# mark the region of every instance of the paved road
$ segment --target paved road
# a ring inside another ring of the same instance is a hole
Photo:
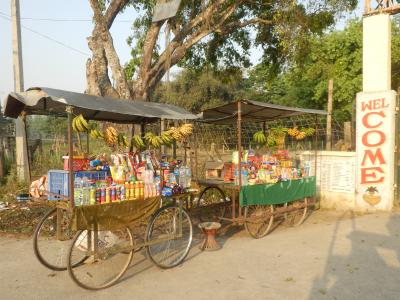
[[[93,292],[81,289],[73,283],[66,272],[54,273],[41,266],[34,258],[30,240],[19,240],[0,237],[0,299],[94,299],[98,300],[137,299],[309,299],[400,299],[400,214],[379,214],[354,217],[349,213],[337,213],[320,211],[315,213],[299,228],[288,228],[280,227],[265,238],[258,240],[250,239],[244,231],[239,231],[228,237],[219,240],[224,243],[222,251],[201,253],[194,247],[188,259],[182,266],[169,270],[159,270],[146,261],[136,259],[120,283],[106,290]]]

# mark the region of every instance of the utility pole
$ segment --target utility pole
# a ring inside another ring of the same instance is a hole
[[[19,0],[11,0],[12,35],[13,57],[14,83],[14,88],[15,92],[24,92],[23,71],[22,51],[21,38],[20,11]],[[25,115],[21,114],[16,120],[16,159],[18,179],[22,181],[30,182],[30,175],[27,145],[26,132]]]
[[[327,120],[327,124],[326,133],[327,131],[326,138],[326,149],[327,151],[331,151],[332,149],[332,119],[333,101],[333,79],[329,80],[328,93],[328,102],[327,113],[328,111]]]

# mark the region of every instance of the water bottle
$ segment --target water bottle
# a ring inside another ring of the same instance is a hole
[[[186,167],[186,182],[187,188],[190,188],[191,186],[191,171],[190,167]]]
[[[75,206],[79,206],[82,205],[82,188],[81,179],[79,178],[75,178],[74,183],[74,202]]]

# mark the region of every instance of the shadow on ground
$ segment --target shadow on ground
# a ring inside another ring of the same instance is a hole
[[[329,253],[323,275],[314,279],[308,299],[400,299],[400,241],[399,237],[400,227],[400,215],[394,214],[390,217],[386,225],[386,235],[382,229],[371,230],[377,232],[366,231],[357,226],[357,220],[352,212],[346,212],[342,216],[336,223],[331,242],[329,246]],[[340,227],[346,218],[347,223],[350,216],[351,230],[344,234]],[[343,247],[344,244],[348,245],[349,242],[351,247]]]

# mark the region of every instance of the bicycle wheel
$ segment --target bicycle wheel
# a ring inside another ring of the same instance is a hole
[[[125,273],[133,257],[133,238],[131,232],[127,227],[121,230],[99,231],[86,231],[88,230],[79,231],[75,236],[70,248],[68,255],[68,272],[74,282],[83,288],[93,290],[103,289],[112,285]],[[82,263],[82,257],[85,257],[84,261]]]
[[[307,198],[304,198],[304,200],[301,200],[290,203],[285,203],[285,208],[288,209],[296,209],[289,212],[286,212],[284,215],[286,222],[289,226],[295,227],[300,225],[303,223],[307,216],[308,210],[308,203]]]
[[[58,208],[54,208],[47,213],[41,220],[36,227],[33,238],[33,247],[35,255],[42,264],[51,270],[62,271],[67,269],[67,255],[70,244],[75,233],[70,230],[71,213],[69,211]],[[58,233],[56,232],[58,227]]]
[[[209,186],[204,189],[200,194],[197,203],[196,208],[204,208],[199,212],[199,216],[200,222],[209,221],[219,221],[219,217],[224,217],[226,212],[227,202],[225,193],[218,187],[214,186]]]
[[[246,206],[244,211],[245,221],[244,225],[246,230],[253,238],[258,239],[263,237],[267,235],[271,229],[274,219],[274,214],[273,216],[274,209],[273,205],[249,205],[251,206]]]
[[[146,231],[146,242],[151,244],[146,247],[147,254],[152,262],[159,267],[165,269],[175,267],[183,261],[189,252],[192,241],[193,230],[192,226],[192,222],[187,212],[183,208],[181,212],[181,222],[179,222],[180,218],[180,209],[176,206],[167,206],[159,209],[152,216]]]

